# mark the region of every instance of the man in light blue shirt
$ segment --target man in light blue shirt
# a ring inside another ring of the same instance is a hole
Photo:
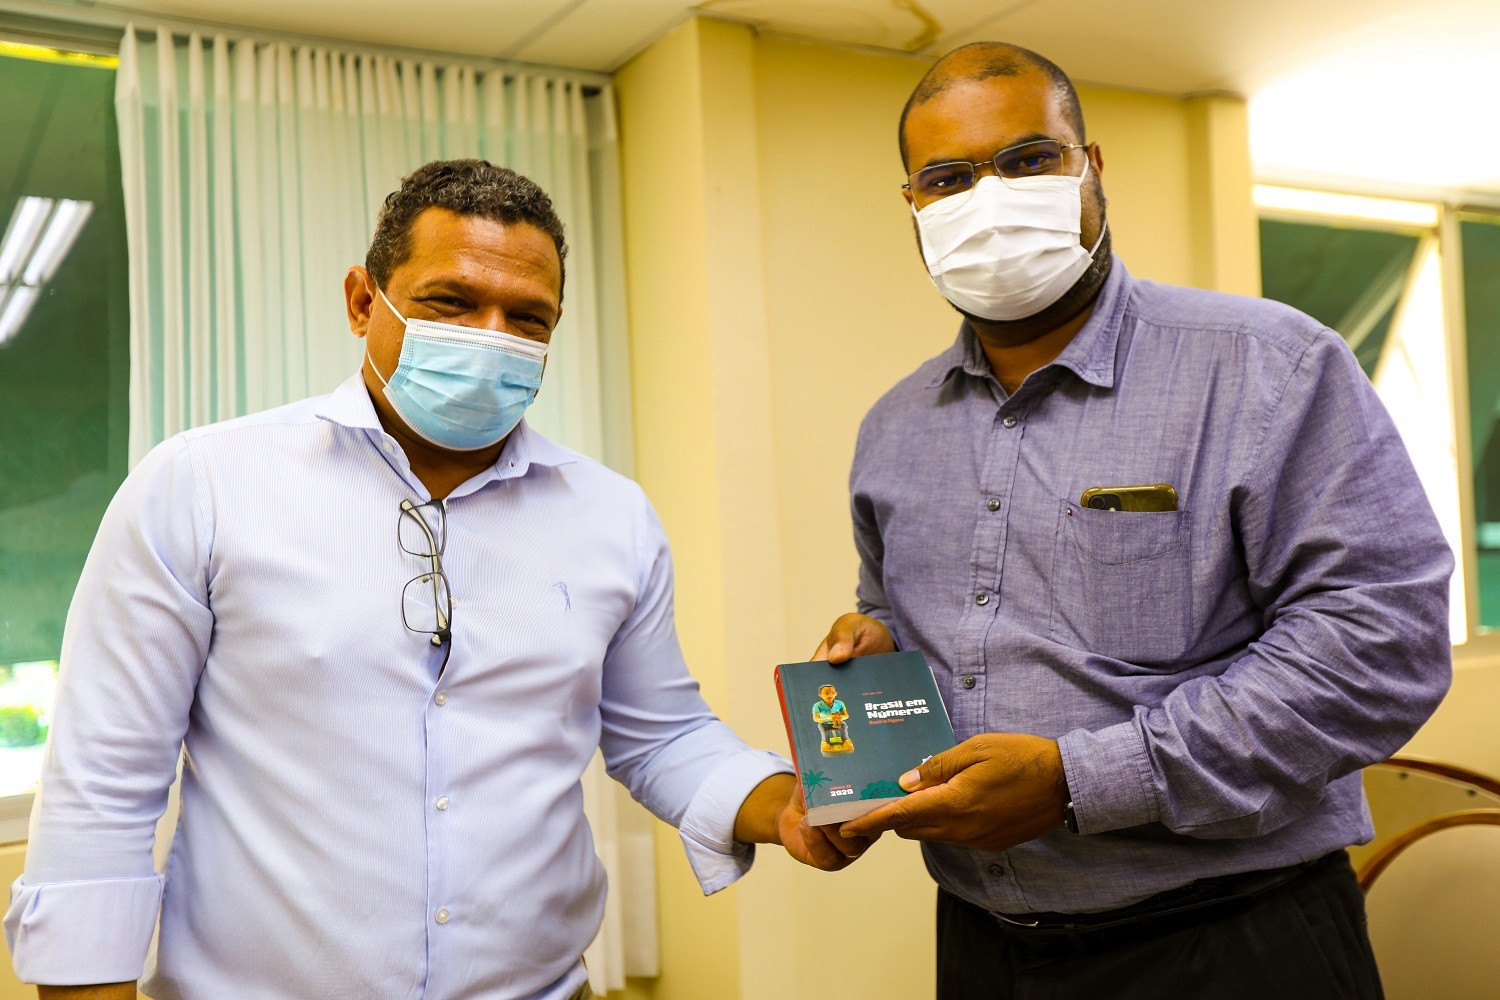
[[[24,875],[14,886],[5,925],[17,973],[48,997],[131,997],[160,914],[159,953],[142,989],[154,998],[566,998],[588,996],[581,954],[600,926],[606,877],[592,846],[579,779],[598,747],[612,776],[656,815],[677,827],[704,892],[726,887],[750,867],[753,841],[783,843],[798,860],[833,870],[864,848],[805,825],[789,766],[778,756],[749,749],[707,708],[683,662],[673,624],[671,559],[660,523],[637,485],[535,433],[519,416],[534,396],[562,298],[565,241],[547,196],[526,179],[481,161],[453,161],[420,168],[386,201],[366,263],[345,278],[350,325],[369,347],[362,371],[330,395],[177,435],[156,448],[128,478],[106,513],[68,616],[56,708]],[[152,870],[153,831],[184,748],[181,816],[165,878]]]

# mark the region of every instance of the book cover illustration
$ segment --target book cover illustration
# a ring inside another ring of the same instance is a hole
[[[955,744],[953,730],[926,659],[918,650],[853,658],[837,668],[823,661],[779,665],[774,671],[793,756],[801,780],[810,824],[821,825],[844,822],[905,794],[897,783],[900,775]]]

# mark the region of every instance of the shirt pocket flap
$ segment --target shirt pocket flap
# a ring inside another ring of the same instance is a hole
[[[1179,548],[1187,535],[1188,511],[1130,512],[1091,509],[1064,500],[1061,518],[1063,533],[1080,554],[1103,565],[1121,565],[1159,558]]]

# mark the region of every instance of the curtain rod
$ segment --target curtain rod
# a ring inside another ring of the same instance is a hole
[[[612,77],[605,73],[433,50],[411,48],[356,40],[261,29],[239,24],[185,19],[118,7],[105,3],[90,3],[77,0],[6,0],[4,11],[0,11],[0,26],[10,20],[5,14],[20,14],[18,21],[34,20],[40,22],[31,28],[17,23],[16,30],[61,39],[77,33],[79,43],[97,45],[102,41],[117,46],[127,24],[134,24],[138,36],[155,37],[158,26],[183,37],[195,32],[209,38],[218,33],[263,42],[277,42],[355,52],[366,51],[419,62],[467,65],[481,70],[568,78],[586,86],[601,87],[612,83]]]

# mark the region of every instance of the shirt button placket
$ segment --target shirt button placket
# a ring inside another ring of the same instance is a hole
[[[427,897],[431,906],[449,895],[450,861],[448,846],[451,822],[445,818],[450,805],[449,795],[435,793],[450,781],[443,749],[445,729],[440,723],[447,716],[444,707],[449,701],[449,694],[444,688],[431,693],[426,712],[426,786],[430,808],[427,814],[426,833],[427,857]],[[445,925],[453,918],[449,905],[440,905],[430,913],[434,925]]]

